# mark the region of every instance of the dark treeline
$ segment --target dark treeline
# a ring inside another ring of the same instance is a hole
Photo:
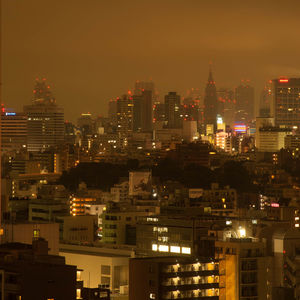
[[[174,161],[170,159],[165,159],[152,166],[152,176],[159,178],[160,182],[163,183],[170,180],[179,182],[188,188],[210,188],[211,183],[216,182],[223,186],[229,185],[230,187],[235,188],[239,191],[244,192],[251,191],[253,188],[252,181],[247,171],[241,162],[232,161],[228,161],[221,167],[212,171],[212,170],[206,167],[195,165],[189,165],[185,167],[181,167]],[[149,169],[139,165],[138,160],[128,160],[127,164],[122,165],[107,163],[80,163],[77,167],[73,168],[68,171],[63,173],[59,181],[59,183],[64,185],[68,190],[75,191],[78,187],[78,183],[85,182],[89,188],[96,188],[104,190],[108,190],[123,177],[128,177],[128,172]]]

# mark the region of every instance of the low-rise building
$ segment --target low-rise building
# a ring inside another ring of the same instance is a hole
[[[32,245],[17,243],[0,244],[0,272],[1,276],[0,283],[0,290],[3,299],[42,300],[40,299],[59,299],[72,300],[76,299],[76,266],[66,265],[65,260],[62,256],[48,254],[48,243],[43,239],[38,238],[33,240]]]
[[[96,288],[100,285],[103,287],[109,288],[112,292],[119,291],[120,293],[120,287],[128,285],[129,277],[129,258],[134,255],[133,249],[105,247],[102,245],[85,246],[68,244],[60,244],[59,246],[61,255],[65,257],[68,264],[76,265],[81,270],[81,277],[84,283],[84,287]]]
[[[84,216],[68,216],[63,218],[63,241],[70,242],[93,243],[97,238],[98,223],[97,216],[89,215]]]

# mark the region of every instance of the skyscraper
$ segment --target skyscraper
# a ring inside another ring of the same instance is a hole
[[[24,113],[27,114],[28,120],[28,132],[27,147],[28,151],[44,151],[52,147],[55,147],[61,144],[64,140],[64,113],[63,108],[59,107],[51,93],[50,86],[46,84],[46,79],[41,80],[43,81],[36,80],[36,84],[33,91],[34,95],[32,104],[24,106]]]
[[[254,117],[254,89],[253,87],[249,85],[249,80],[242,80],[242,83],[235,89],[236,107],[236,111],[239,112],[238,115],[243,115],[243,117],[241,117],[247,121],[251,121]],[[235,120],[238,121],[242,121],[240,120]]]
[[[180,95],[177,95],[176,92],[169,92],[165,97],[165,118],[167,125],[168,128],[181,128],[182,124],[182,121],[180,115]]]
[[[152,111],[152,91],[150,90],[143,90],[141,94],[142,95],[133,95],[133,106],[134,104],[133,113],[133,127],[134,131],[137,131],[148,132],[152,130],[152,124],[153,120]]]
[[[153,82],[152,81],[148,82],[142,81],[137,80],[135,83],[134,94],[137,95],[141,95],[143,91],[147,90],[152,92],[152,96],[156,95],[155,94],[155,87]]]
[[[129,136],[133,129],[133,100],[132,96],[128,95],[123,95],[122,97],[118,97],[117,100],[117,131],[121,140],[124,140],[124,145],[126,145],[126,138]]]
[[[218,110],[218,102],[216,90],[215,82],[213,79],[212,72],[210,68],[209,73],[209,75],[208,80],[205,91],[204,106],[204,125],[213,124],[215,128],[216,126],[216,121]]]
[[[273,102],[273,109],[270,111],[274,111],[275,121],[275,125],[281,127],[300,128],[300,78],[281,78],[273,80],[273,91],[274,95]]]
[[[226,125],[234,126],[235,104],[234,94],[233,90],[225,88],[222,88],[217,90],[218,102],[219,106],[218,107],[218,112],[222,117],[224,121]]]
[[[142,95],[134,95],[132,96],[133,100],[133,130],[134,132],[141,131],[142,123],[141,109],[142,105]]]
[[[1,147],[3,152],[10,151],[15,151],[27,147],[27,116],[22,113],[11,112],[3,110],[1,116]]]
[[[267,117],[271,116],[271,106],[273,97],[272,86],[272,81],[268,81],[265,85],[261,93],[260,97],[259,112],[259,116],[262,117]]]

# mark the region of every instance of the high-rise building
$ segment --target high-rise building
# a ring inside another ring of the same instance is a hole
[[[133,100],[133,131],[138,132],[136,131],[141,131],[142,123],[142,118],[141,114],[142,106],[142,95],[134,95],[132,96]]]
[[[188,97],[183,100],[183,118],[184,120],[195,121],[200,122],[201,118],[201,114],[199,102],[201,101],[190,97]]]
[[[181,107],[180,102],[180,95],[179,95],[175,92],[169,92],[165,97],[165,118],[167,125],[168,128],[181,128],[182,124],[182,120],[180,114]]]
[[[153,120],[152,113],[152,91],[150,90],[143,90],[141,94],[139,95],[133,95],[133,106],[134,104],[133,111],[133,130],[136,131],[140,131],[144,132],[151,131],[152,129],[152,124]]]
[[[142,93],[142,105],[141,109],[142,125],[142,131],[151,131],[152,129],[153,118],[152,111],[153,110],[152,105],[153,92],[150,90],[144,90]]]
[[[45,78],[41,82],[37,79],[35,87],[33,91],[34,95],[33,104],[24,106],[24,112],[28,118],[28,134],[27,147],[28,151],[44,151],[49,148],[59,146],[64,140],[64,110],[56,104],[56,102],[50,90],[50,86],[46,84]]]
[[[275,125],[281,127],[300,128],[300,78],[281,78],[273,80],[273,91],[274,95],[273,100],[273,106],[275,121]]]
[[[244,79],[241,84],[235,89],[236,109],[237,112],[239,112],[238,117],[239,115],[239,119],[234,120],[239,122],[243,121],[240,116],[242,115],[244,116],[243,118],[248,122],[254,118],[254,89],[253,87],[249,85],[249,80],[244,81]]]
[[[132,133],[133,127],[133,100],[132,96],[128,95],[123,95],[122,97],[118,97],[117,100],[117,131],[119,135],[119,136],[123,142],[123,145],[126,145],[128,136]]]
[[[218,112],[222,117],[226,125],[229,125],[233,127],[234,123],[235,107],[235,103],[234,94],[233,90],[225,88],[222,88],[217,90],[218,104]]]
[[[271,112],[271,106],[273,97],[272,86],[272,82],[270,79],[265,85],[261,93],[260,98],[259,113],[259,117],[268,117],[272,116],[273,112]]]
[[[204,106],[204,122],[205,128],[208,124],[212,124],[216,127],[216,121],[218,110],[218,102],[216,89],[215,82],[213,78],[211,69],[210,68],[208,80],[205,91]]]
[[[153,82],[152,81],[148,82],[142,81],[137,80],[135,84],[134,93],[136,95],[141,95],[143,91],[151,91],[153,97],[155,94],[155,87]]]
[[[22,113],[3,111],[1,117],[1,147],[3,152],[20,150],[22,148],[27,148],[27,116]]]
[[[165,107],[164,103],[156,102],[153,105],[153,122],[164,122],[165,120]]]
[[[116,126],[117,122],[117,100],[115,99],[111,99],[108,103],[108,116],[109,120],[112,124]]]

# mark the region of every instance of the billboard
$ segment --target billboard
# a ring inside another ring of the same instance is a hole
[[[203,189],[189,189],[189,198],[192,199],[199,198],[203,196]]]
[[[135,171],[133,172],[129,172],[129,195],[131,196],[148,193],[150,194],[152,189],[151,171],[145,171],[141,172]]]
[[[246,133],[247,131],[247,126],[245,124],[241,123],[236,123],[234,126],[234,131],[237,133]]]

